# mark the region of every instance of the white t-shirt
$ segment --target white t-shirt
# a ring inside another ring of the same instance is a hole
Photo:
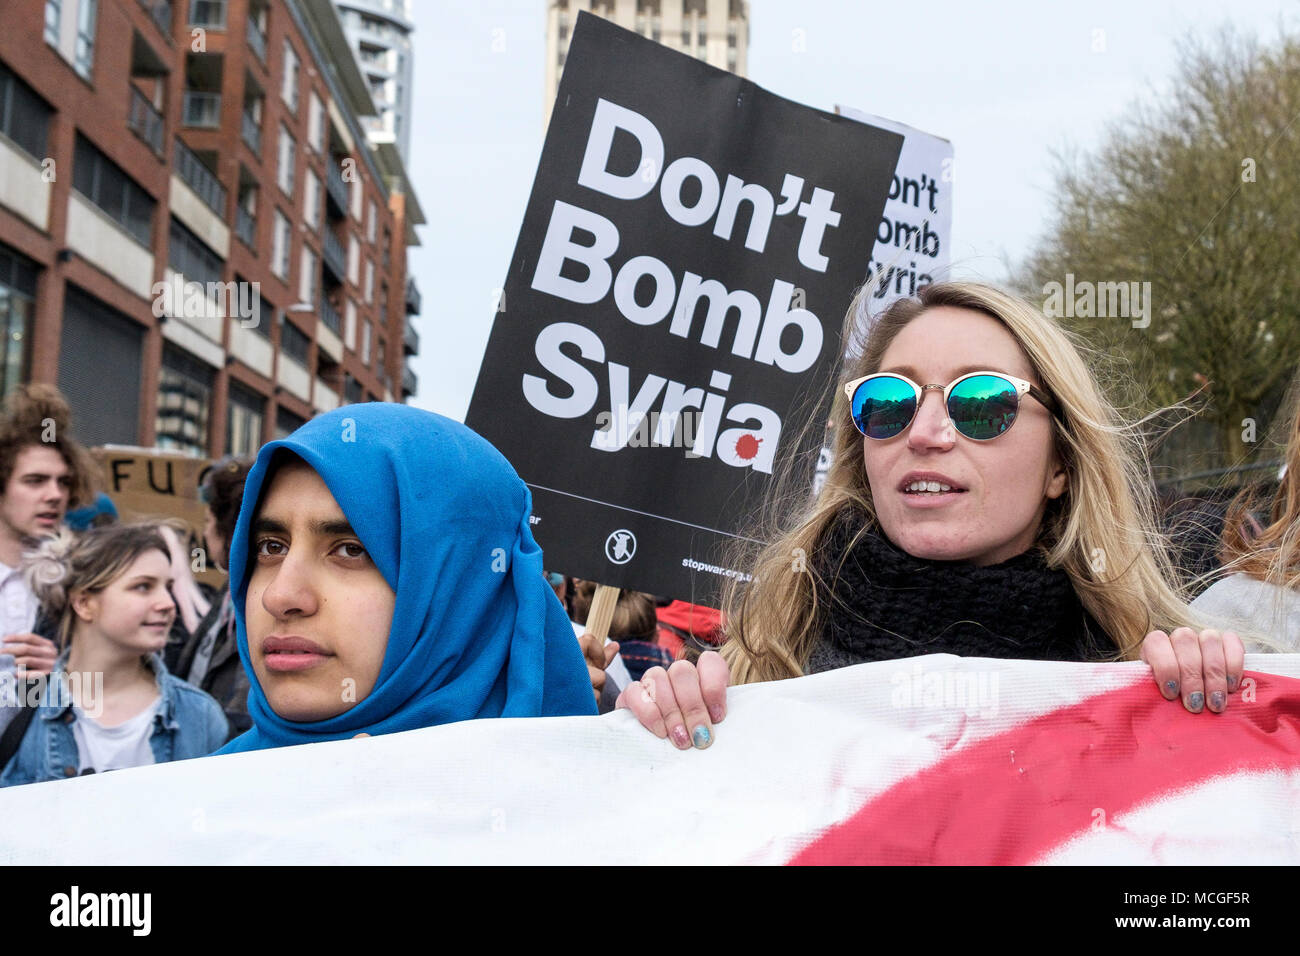
[[[24,579],[20,568],[12,568],[0,562],[0,637],[32,631],[40,604],[32,592],[28,587]]]
[[[155,760],[150,744],[152,724],[161,704],[161,696],[141,713],[116,726],[105,727],[74,704],[73,709],[76,716],[73,729],[78,751],[81,773],[91,770],[97,773],[153,764]]]

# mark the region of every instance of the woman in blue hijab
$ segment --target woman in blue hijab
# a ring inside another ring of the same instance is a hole
[[[530,532],[531,494],[508,463],[488,442],[458,422],[407,405],[372,403],[347,406],[312,420],[288,437],[263,445],[247,480],[240,514],[232,538],[229,567],[240,657],[250,675],[249,711],[254,727],[218,752],[227,753],[406,730],[474,718],[596,714],[587,667],[561,605],[542,574],[542,554]]]

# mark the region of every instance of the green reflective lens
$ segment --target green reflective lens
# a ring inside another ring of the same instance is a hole
[[[916,411],[916,395],[911,385],[903,379],[890,375],[869,379],[860,385],[854,393],[852,401],[852,418],[859,431],[868,437],[875,439],[891,438],[903,431],[911,421]]]
[[[1008,429],[1016,418],[1019,400],[1014,384],[1000,376],[990,375],[976,375],[965,379],[952,388],[947,404],[949,415],[955,428],[964,435],[975,440],[986,440],[997,437]]]

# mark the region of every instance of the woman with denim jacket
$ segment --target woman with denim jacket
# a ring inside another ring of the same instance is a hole
[[[43,688],[15,754],[0,773],[0,786],[33,783],[206,755],[220,747],[226,738],[227,721],[213,698],[168,673],[160,654],[177,610],[170,594],[171,561],[165,541],[154,525],[121,525],[94,530],[77,540],[67,531],[44,542],[26,562],[26,574],[46,613],[58,621],[60,656]]]

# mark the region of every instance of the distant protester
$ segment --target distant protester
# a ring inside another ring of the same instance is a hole
[[[248,475],[230,546],[230,583],[239,653],[249,673],[251,728],[220,751],[230,753],[401,731],[478,718],[596,714],[596,707],[581,653],[559,601],[543,574],[542,553],[528,528],[532,502],[527,487],[495,448],[467,427],[441,416],[404,405],[364,402],[318,416],[289,436],[264,445]]]
[[[14,754],[3,754],[0,786],[32,783],[195,757],[211,753],[226,740],[227,724],[216,701],[167,672],[160,653],[177,610],[171,595],[171,560],[164,538],[152,524],[110,526],[89,531],[78,540],[67,530],[43,541],[25,563],[23,573],[57,628],[60,653],[35,707],[23,707],[10,730],[26,723]]]
[[[1213,584],[1191,604],[1194,609],[1248,634],[1246,648],[1257,651],[1278,650],[1300,652],[1300,411],[1291,422],[1282,480],[1270,502],[1262,501],[1258,492],[1247,488],[1234,500],[1224,527],[1221,560],[1229,576]],[[1268,515],[1264,526],[1255,517],[1256,513]]]
[[[178,675],[213,696],[221,706],[229,722],[231,738],[249,729],[253,724],[246,708],[250,681],[239,657],[235,631],[235,615],[227,581],[213,600],[208,612],[178,651],[175,670]],[[244,487],[252,462],[246,459],[222,458],[206,470],[200,483],[200,497],[207,505],[206,522],[203,531],[204,548],[209,562],[222,572],[228,569],[230,542],[239,513]]]
[[[0,412],[0,730],[14,716],[17,699],[14,692],[26,677],[50,673],[56,657],[55,643],[36,632],[39,602],[25,581],[20,569],[23,553],[44,536],[52,535],[61,527],[68,509],[93,502],[97,465],[84,448],[72,437],[70,409],[59,391],[50,385],[32,384],[20,386],[7,396]]]
[[[618,644],[618,656],[626,668],[631,682],[640,680],[646,671],[655,666],[668,667],[672,662],[673,656],[657,644],[658,625],[653,598],[643,593],[623,590],[619,595],[609,629],[609,638]],[[580,581],[575,586],[574,608],[577,615],[586,620],[597,585],[590,581]]]

